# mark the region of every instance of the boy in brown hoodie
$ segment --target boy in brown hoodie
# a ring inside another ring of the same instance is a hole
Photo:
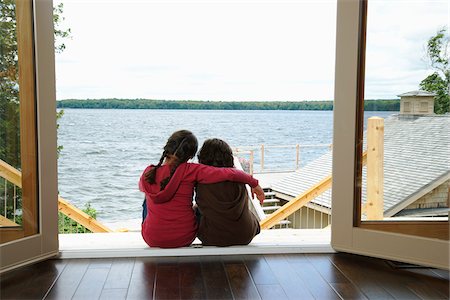
[[[213,184],[198,184],[196,188],[196,202],[201,215],[197,237],[202,241],[203,245],[219,246],[246,245],[250,243],[254,236],[260,232],[260,225],[255,215],[249,210],[248,205],[249,200],[245,184],[227,181]],[[198,156],[199,163],[217,167],[234,167],[234,160],[231,149],[227,143],[219,139],[208,139],[204,143]]]

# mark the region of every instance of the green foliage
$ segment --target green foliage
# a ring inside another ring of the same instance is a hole
[[[421,81],[420,88],[426,91],[433,92],[437,94],[435,98],[435,114],[442,114],[450,112],[450,99],[449,95],[450,89],[450,64],[449,66],[450,37],[445,28],[437,31],[437,34],[429,39],[427,43],[427,57],[431,67],[435,72]]]
[[[0,0],[0,159],[6,162],[17,169],[21,170],[20,143],[20,138],[19,83],[19,68],[17,38],[16,30],[17,26],[16,19],[16,0]],[[0,189],[1,194],[0,199],[1,206],[0,211],[2,215],[5,215],[4,209],[6,208],[6,216],[12,220],[14,212],[14,202],[16,205],[16,209],[19,214],[16,218],[16,223],[21,224],[21,189],[16,188],[11,184],[5,184]],[[63,11],[63,3],[54,8],[54,16],[55,36],[56,44],[55,49],[58,53],[65,49],[65,45],[61,42],[70,36],[70,29],[60,29]],[[60,151],[62,147],[60,145],[57,150]]]
[[[0,0],[0,93],[0,159],[5,161],[16,168],[20,168],[20,147],[19,124],[19,106],[18,73],[18,64],[17,60],[18,52],[17,46],[16,27],[15,0]]]
[[[431,92],[436,93],[435,99],[434,112],[437,114],[443,114],[450,111],[450,98],[449,96],[446,82],[440,77],[438,73],[433,73],[424,79],[420,84],[421,89]]]
[[[364,103],[364,110],[367,111],[395,111],[399,112],[400,108],[400,100],[396,99],[391,99],[393,100],[365,100]]]
[[[58,111],[56,116],[57,120],[58,121],[64,114],[64,110],[59,110],[61,111]],[[61,152],[63,148],[63,146],[62,145],[58,145],[57,148],[57,157],[59,158]],[[59,124],[57,121],[57,131],[59,128]]]
[[[18,71],[19,67],[17,46],[15,0],[0,0],[0,101],[0,159],[5,161],[14,167],[20,170],[20,131],[19,108],[19,76]],[[70,29],[61,29],[61,25],[63,10],[63,5],[62,3],[54,8],[54,23],[55,29],[54,33],[56,42],[55,49],[58,52],[64,51],[65,47],[63,40],[70,37]]]
[[[66,48],[64,41],[65,40],[72,37],[71,34],[71,29],[69,28],[62,29],[61,27],[62,21],[66,20],[63,16],[64,8],[63,3],[61,3],[56,6],[53,9],[54,34],[55,36],[55,50],[58,54],[59,53],[63,52]]]
[[[57,108],[64,108],[114,109],[185,109],[208,110],[333,110],[333,101],[318,101],[280,102],[270,101],[272,102],[234,102],[212,101],[187,101],[140,99],[115,99],[86,99],[88,100],[72,99],[57,101]],[[367,100],[365,103],[366,110],[387,111],[399,111],[399,100]]]
[[[68,217],[61,213],[58,213],[58,229],[59,233],[65,234],[66,233],[91,233],[91,231],[86,228]],[[84,212],[93,218],[96,219],[97,215],[97,211],[92,207],[90,203],[87,203],[82,211]]]

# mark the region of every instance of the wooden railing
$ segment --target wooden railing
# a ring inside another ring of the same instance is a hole
[[[332,184],[332,175],[330,174],[322,179],[322,180],[284,205],[264,219],[260,223],[261,229],[268,229],[272,227],[289,216],[294,213],[305,205],[309,202],[323,193],[327,190],[331,188]],[[367,152],[363,152],[363,164],[366,164],[367,158]]]
[[[112,232],[112,230],[102,224],[81,210],[71,204],[66,200],[59,196],[58,197],[58,210],[63,214],[86,228],[92,232],[96,233],[105,232]],[[11,183],[20,188],[22,187],[21,172],[0,159],[0,176]],[[4,217],[0,219],[0,223],[4,226],[20,226],[12,221]],[[9,222],[5,221],[8,220]],[[6,197],[5,200],[6,203]]]
[[[384,134],[384,119],[376,117],[372,117],[368,119],[367,139],[367,149],[362,156],[362,166],[367,165],[367,173],[366,180],[367,192],[366,203],[361,205],[361,215],[365,215],[366,220],[383,220],[383,197],[383,188]],[[279,222],[292,214],[309,202],[320,195],[332,186],[332,175],[330,174],[306,191],[293,199],[263,220],[260,223],[262,229],[266,229],[270,228]]]
[[[292,168],[291,171],[296,170],[300,167],[301,163],[301,150],[308,148],[332,148],[332,144],[306,144],[284,145],[268,145],[263,144],[255,146],[238,146],[233,148],[233,152],[237,155],[244,154],[249,154],[249,164],[250,174],[252,174],[256,171],[254,167],[255,159],[255,154],[259,154],[259,159],[260,169],[258,172],[262,173],[267,171],[265,162],[266,150],[269,149],[295,149],[295,156],[293,160],[295,167]]]

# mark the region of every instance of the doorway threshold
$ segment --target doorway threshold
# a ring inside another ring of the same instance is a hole
[[[226,255],[263,254],[298,253],[333,253],[335,252],[331,246],[331,229],[273,229],[271,230],[262,230],[260,234],[256,236],[250,244],[245,246],[216,247],[212,246],[202,246],[200,241],[197,238],[191,246],[178,248],[168,249],[149,247],[143,240],[140,232],[101,233],[81,234],[59,234],[59,249],[60,253],[59,258],[63,259],[78,258],[95,258],[128,257],[173,256]]]

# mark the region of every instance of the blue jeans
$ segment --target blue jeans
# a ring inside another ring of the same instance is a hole
[[[142,224],[144,221],[147,216],[147,210],[146,199],[145,197],[142,205],[143,209],[142,214]]]
[[[197,224],[199,225],[202,217],[202,215],[197,205],[194,210],[194,212]]]

